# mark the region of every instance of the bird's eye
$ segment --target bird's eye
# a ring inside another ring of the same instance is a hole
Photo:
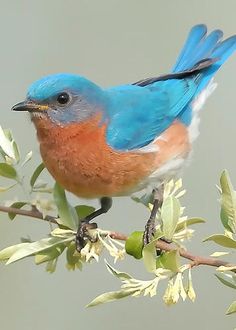
[[[68,103],[70,100],[70,95],[68,93],[64,92],[62,93],[60,93],[57,97],[57,101],[60,105],[64,105]]]

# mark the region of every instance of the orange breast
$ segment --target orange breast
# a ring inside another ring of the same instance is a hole
[[[117,152],[107,145],[105,140],[106,124],[100,125],[100,116],[96,116],[82,123],[74,123],[63,127],[55,124],[46,118],[32,118],[37,129],[37,133],[40,144],[40,149],[43,160],[48,170],[55,179],[67,190],[78,196],[86,198],[92,198],[104,196],[115,196],[128,194],[145,181],[149,175],[171,159],[182,155],[187,155],[189,148],[188,136],[187,131],[183,124],[177,121],[168,129],[163,134],[161,139],[157,140],[156,144],[158,148],[157,152],[142,153],[134,152]]]

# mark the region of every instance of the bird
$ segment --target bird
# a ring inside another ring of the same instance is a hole
[[[33,82],[27,92],[26,99],[11,108],[15,111],[28,111],[36,130],[43,162],[54,179],[66,190],[81,198],[93,199],[98,198],[102,206],[81,221],[76,237],[77,250],[81,251],[85,243],[85,233],[92,219],[108,211],[112,205],[112,198],[118,196],[128,196],[143,189],[153,189],[153,208],[144,230],[143,240],[144,246],[152,240],[155,230],[155,219],[163,199],[163,182],[177,176],[190,158],[193,143],[199,133],[199,112],[216,87],[213,77],[226,60],[233,54],[236,48],[236,34],[223,40],[223,32],[217,29],[208,34],[206,25],[199,24],[192,27],[174,66],[169,74],[142,79],[136,82],[108,88],[103,88],[83,76],[67,73],[52,74]]]

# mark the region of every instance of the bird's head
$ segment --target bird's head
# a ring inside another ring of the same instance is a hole
[[[58,124],[65,125],[70,123],[83,121],[91,116],[106,106],[106,101],[105,94],[101,88],[85,78],[78,75],[66,74],[57,74],[53,75],[47,76],[35,82],[29,87],[25,101],[19,103],[13,106],[12,110],[17,111],[27,111],[31,114],[31,118],[38,117],[44,118],[46,116],[54,122]]]

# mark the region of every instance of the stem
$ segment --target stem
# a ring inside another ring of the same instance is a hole
[[[224,266],[234,266],[226,261],[225,261],[210,257],[204,257],[195,255],[183,249],[179,249],[180,256],[186,259],[191,260],[191,267],[202,265],[217,267]],[[20,215],[34,218],[35,219],[46,221],[51,223],[58,224],[56,217],[50,216],[48,215],[44,217],[42,213],[35,207],[30,210],[26,210],[0,205],[0,211],[7,213],[13,213],[17,215]],[[171,251],[176,250],[176,246],[167,243],[163,241],[159,240],[156,244],[157,248],[163,251]],[[126,241],[129,237],[124,234],[112,231],[109,234],[111,238],[119,240]]]

